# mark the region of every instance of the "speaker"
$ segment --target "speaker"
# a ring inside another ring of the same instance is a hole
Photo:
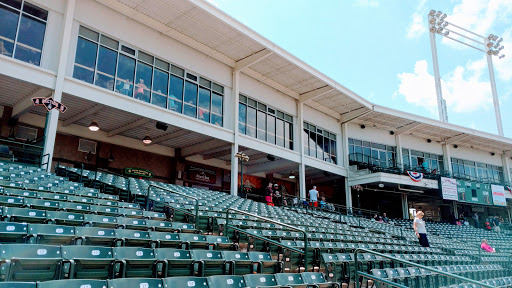
[[[17,125],[18,121],[18,120],[19,119],[12,117],[8,119],[7,123],[9,127],[13,127]]]
[[[167,131],[168,127],[168,125],[162,122],[158,122],[157,120],[156,124],[156,128],[160,130]]]

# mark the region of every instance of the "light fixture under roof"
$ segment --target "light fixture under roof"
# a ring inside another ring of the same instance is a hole
[[[100,129],[98,124],[94,119],[90,124],[88,128],[90,129],[88,130],[95,132],[100,130]]]
[[[292,173],[290,173],[288,177],[290,179],[294,179],[297,177]]]
[[[143,139],[142,142],[147,145],[151,144],[152,142],[152,140],[150,136],[146,135]]]

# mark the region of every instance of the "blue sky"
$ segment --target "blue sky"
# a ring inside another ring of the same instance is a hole
[[[365,98],[377,104],[428,117],[438,119],[437,106],[427,19],[427,14],[431,9],[440,10],[448,15],[446,20],[485,36],[491,33],[503,37],[505,59],[493,58],[505,137],[512,137],[512,55],[509,51],[512,47],[512,1],[508,0],[326,0],[319,1],[305,0],[209,0],[217,7],[328,76]],[[449,122],[471,128],[497,134],[487,64],[483,53],[447,39],[436,36],[444,98],[447,102]]]

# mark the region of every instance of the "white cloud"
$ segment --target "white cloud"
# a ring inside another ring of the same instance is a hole
[[[356,0],[354,5],[357,6],[365,8],[376,8],[380,6],[380,2],[377,0]]]
[[[411,17],[412,18],[412,22],[409,26],[407,30],[407,37],[410,38],[417,38],[423,35],[427,30],[427,24],[425,16],[427,12],[425,6],[426,0],[422,0],[418,5],[416,9],[416,10]]]
[[[488,81],[482,79],[486,71],[486,60],[483,58],[479,60],[468,62],[464,67],[458,66],[450,73],[443,78],[441,82],[443,97],[446,100],[447,106],[452,111],[460,113],[468,113],[484,109],[489,109],[492,104],[492,99],[490,91],[490,85]],[[434,116],[438,114],[437,109],[437,96],[435,88],[434,76],[428,72],[428,64],[426,60],[416,61],[414,73],[405,73],[397,74],[401,84],[395,94],[405,97],[406,102],[425,108]]]

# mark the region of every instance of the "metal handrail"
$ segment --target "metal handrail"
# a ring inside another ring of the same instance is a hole
[[[98,171],[100,171],[119,177],[121,177],[127,180],[127,186],[128,194],[128,198],[129,200],[131,196],[130,183],[129,177],[126,176],[118,173],[113,172],[103,168],[97,168],[95,172],[94,179],[94,181],[100,181],[96,179]]]
[[[49,153],[42,155],[41,159],[41,163],[40,167],[42,168],[45,164],[46,166],[45,170],[48,172],[49,172],[48,168],[52,167],[51,166],[49,162],[49,159],[50,153]],[[47,162],[43,163],[42,163],[44,159],[47,155],[48,157],[48,158]]]
[[[174,191],[167,188],[165,188],[151,184],[151,185],[148,186],[148,191],[146,197],[146,212],[149,208],[149,202],[150,192],[151,188],[156,188],[162,190],[189,198],[195,200],[195,223],[196,227],[198,227],[199,221],[199,198],[192,196],[179,192]]]
[[[357,248],[354,252],[355,272],[355,276],[356,288],[360,288],[359,281],[359,275],[363,276],[370,279],[392,285],[396,287],[407,287],[402,285],[387,281],[383,281],[386,280],[374,276],[367,273],[358,271],[358,253],[362,252],[375,255],[385,259],[415,267],[429,271],[446,277],[453,278],[457,280],[474,284],[483,287],[490,287],[488,288],[496,287],[491,285],[450,273],[434,269],[430,267],[408,261],[400,259],[370,250],[362,248]]]
[[[267,218],[257,215],[241,210],[240,210],[233,208],[228,208],[226,212],[226,214],[225,235],[228,235],[228,228],[230,228],[229,222],[229,212],[232,211],[241,214],[249,216],[272,223],[288,228],[295,231],[302,232],[304,236],[304,267],[305,271],[308,271],[307,263],[308,255],[308,242],[306,230],[302,229],[286,224]],[[230,227],[234,230],[238,230],[239,229],[236,227]],[[237,228],[237,229],[233,229],[233,228]],[[291,250],[293,249],[288,249]]]

